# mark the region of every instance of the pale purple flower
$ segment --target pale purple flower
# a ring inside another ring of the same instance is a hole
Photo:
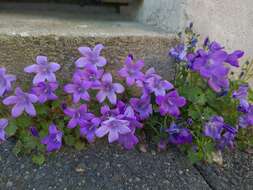
[[[97,129],[95,133],[97,137],[101,138],[107,134],[108,134],[108,139],[109,143],[111,143],[117,141],[119,138],[120,133],[122,135],[127,134],[131,132],[131,130],[129,127],[130,122],[126,120],[120,119],[119,119],[116,117],[111,117],[101,123],[101,126]]]
[[[233,92],[232,96],[234,99],[238,99],[240,102],[239,106],[238,107],[238,111],[245,113],[247,113],[250,107],[250,105],[248,101],[247,102],[248,92],[248,88],[249,88],[247,84],[242,84],[244,85],[240,85],[238,90]]]
[[[73,101],[74,103],[78,103],[80,100],[81,99],[88,101],[90,100],[90,96],[88,92],[88,89],[92,86],[90,85],[92,84],[87,81],[81,80],[81,78],[76,76],[76,77],[73,78],[73,83],[65,85],[64,87],[64,91],[68,93],[73,95]]]
[[[169,134],[169,141],[170,143],[179,145],[182,144],[187,144],[192,143],[193,140],[192,135],[189,129],[187,128],[182,128],[176,124],[175,123],[171,123],[170,128],[169,128],[166,130]]]
[[[225,130],[225,131],[222,135],[221,139],[218,142],[218,149],[219,147],[222,151],[223,150],[227,147],[231,149],[235,148],[234,147],[234,143],[237,132],[237,129],[236,129],[229,125],[225,124],[224,123],[223,127]]]
[[[25,72],[30,73],[36,73],[35,77],[33,79],[33,84],[37,84],[40,82],[45,82],[46,80],[49,82],[56,82],[56,77],[54,73],[60,69],[60,65],[56,63],[52,62],[48,62],[48,58],[45,56],[37,56],[36,59],[36,64],[31,65],[26,67],[24,70]]]
[[[39,83],[35,86],[32,88],[32,92],[38,97],[38,101],[43,104],[44,103],[49,100],[56,100],[58,98],[55,94],[54,92],[58,87],[58,83],[56,82],[41,82]]]
[[[66,108],[64,111],[65,115],[66,115],[72,118],[70,120],[68,123],[68,128],[75,128],[77,125],[82,126],[86,124],[87,120],[88,120],[94,117],[93,114],[88,112],[87,106],[85,103],[78,108]]]
[[[163,96],[165,95],[167,90],[170,90],[174,88],[174,87],[171,83],[166,80],[161,80],[163,79],[159,76],[160,77],[151,77],[146,80],[147,85],[147,89],[148,88],[150,92],[152,92],[157,96]]]
[[[38,98],[36,95],[23,92],[21,88],[17,87],[15,91],[15,96],[10,96],[4,99],[3,102],[6,105],[11,105],[15,104],[15,105],[12,109],[12,116],[15,117],[15,118],[20,116],[23,112],[24,111],[31,116],[35,116],[36,115],[36,111],[33,105],[34,102],[35,104],[38,100]]]
[[[224,121],[222,117],[218,116],[214,116],[212,117],[211,117],[209,121],[205,124],[204,129],[204,135],[210,137],[215,140],[220,140],[221,138],[221,134],[223,130]]]
[[[116,104],[117,100],[116,92],[117,93],[122,93],[124,92],[124,88],[121,84],[117,83],[112,83],[112,75],[109,73],[107,73],[103,75],[100,87],[99,86],[99,91],[96,96],[97,99],[101,104],[107,97],[111,104]]]
[[[50,152],[55,151],[60,149],[62,145],[62,140],[63,132],[57,129],[56,125],[52,124],[49,127],[49,132],[47,136],[42,139],[41,143],[47,145],[47,151]]]
[[[4,93],[11,90],[11,83],[16,80],[16,77],[13,75],[6,74],[6,69],[2,67],[0,69],[0,97],[4,95]]]
[[[239,86],[238,90],[233,92],[232,97],[239,100],[242,99],[246,99],[248,96],[248,91],[249,87],[248,84],[243,84]]]
[[[141,70],[143,68],[144,64],[145,63],[141,60],[138,60],[135,64],[131,56],[128,56],[125,61],[125,64],[123,68],[118,71],[118,74],[122,77],[126,79],[126,82],[128,86],[129,86],[133,85],[136,81],[141,79],[145,76],[144,75]]]
[[[253,105],[250,105],[247,111],[248,112],[244,114],[239,117],[239,127],[241,128],[245,128],[253,126]]]
[[[140,119],[143,120],[148,118],[152,113],[152,105],[150,101],[150,97],[143,97],[139,99],[137,98],[132,98],[130,99],[130,103],[132,107],[137,113]]]
[[[87,140],[89,143],[93,143],[94,142],[96,137],[95,132],[99,126],[101,122],[101,119],[96,117],[94,117],[88,120],[80,126],[80,134],[81,136],[85,136]]]
[[[133,149],[136,144],[138,144],[139,140],[138,139],[135,135],[134,132],[135,134],[135,130],[133,130],[133,131],[124,135],[119,134],[121,135],[119,135],[118,143],[126,149],[128,150]]]
[[[79,58],[75,63],[78,68],[83,68],[87,66],[87,65],[91,65],[97,68],[97,67],[101,67],[105,66],[107,62],[105,58],[101,56],[100,55],[101,50],[105,47],[101,44],[97,44],[93,49],[91,49],[88,47],[79,47],[78,50],[82,56],[82,57]]]
[[[241,58],[244,54],[244,52],[239,50],[235,50],[237,51],[232,52],[234,53],[228,54],[226,61],[225,59],[225,63],[226,62],[233,66],[238,67],[239,67],[239,64],[238,59]]]
[[[164,115],[168,114],[172,116],[177,117],[180,115],[180,111],[179,108],[184,106],[186,103],[186,101],[184,97],[179,96],[178,92],[175,90],[170,92],[164,96],[157,96],[156,98],[156,102],[159,106],[159,110],[160,114],[164,116]]]
[[[92,67],[89,65],[88,65],[84,68],[86,69],[81,70],[77,70],[74,74],[73,78],[79,77],[80,79],[81,77],[81,80],[87,81],[91,83],[91,88],[96,89],[100,84],[100,80],[104,72],[105,71],[101,69],[97,69],[93,67]]]
[[[3,141],[7,140],[6,139],[6,136],[5,129],[8,125],[8,120],[6,119],[0,119],[0,142]]]
[[[144,77],[140,80],[137,80],[136,82],[137,86],[141,88],[142,90],[142,97],[145,97],[150,96],[150,95],[152,92],[149,86],[150,86],[149,82],[147,81],[152,81],[153,78],[161,79],[161,76],[158,75],[153,67],[149,69],[145,72],[145,73]]]
[[[180,44],[175,47],[170,49],[169,54],[172,57],[178,61],[186,61],[187,49],[185,45],[184,44]]]

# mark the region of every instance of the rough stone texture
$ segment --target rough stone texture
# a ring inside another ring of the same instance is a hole
[[[252,155],[236,150],[235,152],[231,153],[224,154],[224,166],[220,166],[213,164],[212,165],[198,164],[197,167],[200,172],[212,189],[217,190],[252,190],[253,188],[253,159]]]
[[[14,142],[9,141],[0,146],[1,157],[0,162],[0,189],[9,190],[30,190],[34,189],[39,190],[51,189],[72,190],[86,189],[93,190],[168,190],[172,190],[176,189],[181,190],[199,189],[204,190],[209,190],[210,188],[196,169],[189,164],[182,154],[173,149],[167,152],[161,153],[152,152],[145,153],[141,153],[136,150],[130,151],[125,151],[114,145],[108,146],[101,142],[81,152],[78,152],[67,149],[61,151],[55,156],[49,156],[46,164],[40,167],[33,165],[29,157],[16,158],[11,152],[11,148]]]
[[[98,43],[102,43],[106,47],[102,54],[108,59],[108,70],[115,70],[121,66],[124,62],[125,57],[130,53],[134,54],[136,59],[144,59],[147,67],[153,66],[166,78],[171,79],[173,74],[173,65],[168,58],[168,49],[174,45],[177,41],[174,35],[164,33],[135,22],[125,21],[116,15],[110,14],[109,15],[99,14],[95,16],[92,14],[85,14],[68,8],[69,11],[65,12],[61,10],[51,8],[46,11],[44,6],[36,8],[27,6],[23,9],[17,8],[12,9],[4,7],[0,13],[0,66],[5,66],[10,73],[14,73],[18,75],[19,79],[23,81],[26,75],[23,71],[24,67],[34,63],[36,55],[42,54],[48,56],[50,60],[60,63],[63,67],[59,75],[64,75],[65,79],[71,74],[70,71],[74,66],[74,62],[79,56],[77,49],[80,46],[93,46]]]

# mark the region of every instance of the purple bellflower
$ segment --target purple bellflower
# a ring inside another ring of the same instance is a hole
[[[96,68],[105,66],[107,62],[105,58],[101,56],[100,55],[101,50],[105,47],[101,44],[97,44],[93,49],[91,49],[88,47],[79,47],[78,50],[82,56],[82,57],[79,58],[75,63],[78,68],[83,68],[87,66],[88,65],[90,65]]]
[[[244,114],[239,117],[239,127],[241,128],[245,128],[253,126],[253,105],[250,105],[247,111],[248,112]]]
[[[90,96],[88,92],[88,90],[91,86],[91,83],[87,82],[89,81],[81,80],[81,78],[76,76],[76,77],[73,78],[73,83],[65,85],[64,87],[64,91],[68,93],[73,95],[73,101],[74,103],[78,103],[80,100],[81,99],[88,101],[90,100]]]
[[[180,44],[175,47],[170,49],[172,50],[169,51],[169,55],[178,61],[186,61],[186,57],[187,53],[186,51],[187,49],[185,45],[184,44]]]
[[[88,120],[80,126],[80,135],[84,137],[86,137],[86,138],[89,143],[93,143],[94,142],[96,137],[95,133],[101,122],[101,119],[97,117],[94,117],[94,116]]]
[[[238,90],[233,92],[232,96],[235,100],[236,99],[240,101],[240,103],[238,107],[238,111],[242,112],[243,113],[247,113],[249,109],[250,105],[247,99],[248,95],[248,87],[249,89],[248,85],[242,84],[244,85],[240,85]]]
[[[122,93],[124,92],[124,88],[121,84],[117,83],[112,83],[112,75],[109,73],[107,73],[103,75],[100,87],[99,86],[99,91],[96,96],[97,99],[101,104],[106,98],[107,97],[111,104],[116,104],[117,100],[116,92],[117,93]]]
[[[30,116],[34,116],[36,115],[36,111],[33,105],[34,102],[35,104],[38,100],[38,98],[36,95],[23,92],[21,88],[17,87],[15,91],[15,96],[10,96],[4,99],[3,102],[6,105],[11,105],[15,104],[15,105],[12,109],[12,117],[14,117],[15,118],[20,116],[23,112],[24,111],[30,115]]]
[[[131,130],[129,127],[130,122],[127,120],[119,119],[116,117],[110,117],[110,118],[102,122],[100,127],[95,131],[96,136],[100,138],[106,135],[107,134],[109,134],[108,137],[109,144],[110,143],[117,141],[119,139],[119,135],[121,134],[123,135],[131,132]]]
[[[170,143],[179,145],[182,144],[188,144],[192,143],[193,140],[192,135],[189,129],[185,128],[182,128],[174,123],[173,122],[167,130],[166,130],[169,134],[169,141]]]
[[[16,80],[16,77],[13,75],[6,74],[6,69],[4,68],[0,68],[0,97],[4,95],[6,91],[7,92],[11,90],[11,83]]]
[[[144,75],[141,71],[144,65],[144,62],[142,60],[138,60],[135,64],[131,56],[128,56],[125,61],[125,64],[123,68],[118,71],[118,74],[122,77],[126,79],[126,82],[128,86],[130,86],[134,84],[137,80],[142,79]]]
[[[237,50],[235,51],[233,53],[229,54],[228,55],[226,60],[224,61],[235,67],[239,67],[239,64],[238,59],[242,57],[244,54],[244,52],[239,50]]]
[[[8,125],[8,120],[6,119],[0,119],[0,144],[1,142],[6,140],[6,136],[5,129]]]
[[[56,82],[49,82],[47,83],[45,82],[41,82],[37,84],[37,85],[32,88],[32,91],[38,98],[39,103],[43,104],[44,103],[49,100],[55,100],[59,98],[55,95],[54,91],[58,88],[58,83]]]
[[[78,108],[74,109],[75,108],[66,108],[64,111],[65,115],[66,115],[72,118],[70,120],[68,123],[68,128],[75,128],[77,125],[82,126],[86,124],[87,120],[92,119],[94,117],[93,114],[88,112],[87,106],[85,103]]]
[[[37,56],[36,61],[37,64],[35,64],[28,66],[24,69],[25,72],[30,73],[36,73],[36,74],[33,80],[33,84],[37,84],[41,82],[45,82],[46,80],[49,82],[56,82],[56,77],[54,73],[60,69],[60,65],[56,63],[52,62],[48,62],[48,58],[45,56]]]
[[[62,140],[63,132],[57,129],[56,125],[52,124],[49,127],[49,132],[48,136],[44,137],[41,142],[42,144],[47,145],[47,151],[50,152],[55,151],[60,149],[62,145]]]
[[[155,76],[157,77],[151,77],[146,80],[147,86],[150,92],[155,92],[153,93],[157,96],[163,96],[165,95],[167,90],[170,90],[174,88],[174,87],[171,83],[166,80],[161,80],[163,79],[159,76]]]
[[[205,124],[204,129],[204,135],[210,137],[215,140],[220,140],[221,138],[221,134],[223,130],[224,121],[222,117],[218,116],[214,116],[212,117],[211,117],[209,121]]]
[[[156,98],[156,102],[159,106],[159,111],[162,116],[168,114],[172,116],[177,117],[180,115],[180,111],[179,108],[184,106],[186,103],[186,101],[184,97],[179,96],[178,92],[175,90],[170,92],[164,96],[157,96]]]
[[[137,98],[132,98],[130,99],[130,103],[135,112],[137,112],[138,116],[139,116],[140,120],[144,120],[148,118],[152,113],[152,105],[150,101],[150,97],[144,97],[139,99]]]
[[[96,89],[100,84],[100,80],[103,74],[104,70],[100,69],[95,69],[97,68],[92,67],[89,65],[87,65],[85,69],[81,70],[77,70],[74,74],[73,78],[79,77],[81,80],[90,82],[91,83],[91,87],[92,89]]]

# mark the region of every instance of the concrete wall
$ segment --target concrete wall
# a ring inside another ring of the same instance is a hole
[[[204,39],[204,36],[209,36],[225,45],[229,49],[243,49],[246,53],[246,57],[253,57],[253,0],[141,0],[136,0],[132,7],[127,10],[123,10],[136,19],[141,22],[156,26],[169,32],[176,32],[181,30],[192,20],[195,24],[195,29]]]

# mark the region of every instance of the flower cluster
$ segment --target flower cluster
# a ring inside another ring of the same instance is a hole
[[[15,76],[6,74],[6,68],[0,68],[0,97],[4,97],[2,102],[4,106],[11,106],[11,118],[6,114],[9,110],[1,112],[4,118],[0,120],[0,143],[16,133],[16,138],[21,138],[21,142],[33,141],[37,151],[41,151],[41,145],[48,152],[57,151],[65,144],[81,148],[83,142],[93,143],[99,138],[107,137],[109,143],[117,143],[126,149],[132,149],[142,140],[146,133],[156,140],[159,150],[165,150],[168,143],[189,147],[200,155],[204,155],[206,151],[198,152],[209,148],[208,143],[219,149],[231,148],[235,146],[235,138],[242,128],[247,128],[253,125],[253,106],[248,99],[249,86],[245,84],[241,85],[230,85],[228,64],[235,67],[239,67],[238,59],[243,56],[243,51],[235,51],[230,54],[217,42],[210,42],[206,38],[203,48],[196,50],[197,36],[190,31],[188,46],[182,43],[170,50],[169,54],[178,62],[174,85],[160,76],[152,67],[144,72],[144,60],[136,60],[132,55],[127,55],[123,67],[114,73],[106,72],[107,60],[100,54],[104,48],[103,44],[98,44],[92,49],[88,47],[79,47],[78,51],[82,56],[75,61],[75,67],[72,77],[66,84],[62,84],[56,77],[56,72],[60,70],[60,64],[51,61],[45,56],[37,55],[36,64],[28,66],[23,70],[27,73],[35,73],[32,84],[28,89],[17,86],[13,95],[8,95],[12,90],[12,83],[16,80]],[[135,96],[130,94],[131,90],[135,91]]]
[[[242,57],[244,53],[244,52],[237,50],[230,54],[226,52],[222,46],[218,43],[214,41],[209,44],[206,49],[199,49],[195,52],[187,55],[188,66],[191,70],[199,73],[201,77],[202,77],[207,80],[210,87],[216,92],[227,91],[229,87],[229,81],[228,77],[229,71],[229,67],[226,66],[225,63],[230,64],[230,65],[235,67],[239,67],[238,59]]]

